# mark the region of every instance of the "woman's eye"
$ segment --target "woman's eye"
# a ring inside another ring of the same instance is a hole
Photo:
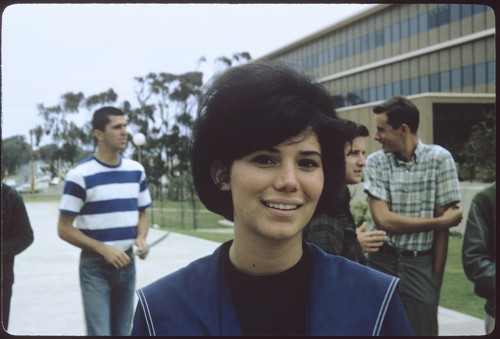
[[[315,168],[319,167],[319,165],[315,160],[309,159],[303,159],[299,161],[299,165],[300,167],[309,168]]]
[[[275,163],[275,162],[271,157],[263,155],[258,155],[253,158],[252,161],[260,165],[271,165]]]

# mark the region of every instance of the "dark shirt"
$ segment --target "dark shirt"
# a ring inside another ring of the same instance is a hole
[[[9,321],[10,307],[12,292],[12,286],[14,282],[14,262],[15,256],[23,251],[33,242],[34,236],[22,196],[14,189],[8,185],[2,184],[2,204],[1,213],[2,217],[1,222],[2,231],[1,244],[1,275],[2,305],[2,325],[8,330]]]
[[[328,253],[345,257],[353,261],[366,265],[366,258],[357,237],[353,217],[349,214],[338,215],[334,217],[323,214],[315,217],[308,223],[303,232],[303,239],[316,245]]]
[[[8,185],[2,184],[2,267],[3,265],[2,277],[4,281],[13,279],[13,272],[14,256],[20,253],[28,247],[33,241],[34,237],[29,218],[21,195],[14,189]]]
[[[229,259],[229,249],[231,242],[225,244],[224,253],[225,259],[225,276],[228,280],[234,301],[238,318],[240,322],[244,335],[307,335],[307,309],[310,273],[310,263],[307,250],[304,246],[304,254],[296,265],[286,271],[278,274],[263,276],[253,276],[240,272],[234,267]]]

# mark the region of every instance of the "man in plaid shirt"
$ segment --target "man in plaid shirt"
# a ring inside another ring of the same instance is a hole
[[[387,232],[387,240],[377,253],[369,253],[367,265],[400,278],[399,293],[403,301],[408,317],[416,335],[426,336],[438,334],[437,311],[439,303],[439,294],[447,256],[449,228],[458,225],[462,219],[462,210],[457,205],[461,198],[457,172],[453,158],[447,150],[437,145],[425,145],[418,137],[419,112],[416,106],[404,97],[394,97],[373,108],[377,130],[374,139],[381,143],[382,150],[373,153],[368,156],[365,171],[365,190],[367,194],[370,211],[376,228]]]

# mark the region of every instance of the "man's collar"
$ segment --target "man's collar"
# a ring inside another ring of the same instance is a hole
[[[417,144],[417,145],[410,160],[408,161],[403,161],[398,159],[394,153],[391,153],[392,158],[393,158],[396,165],[399,166],[407,166],[416,163],[420,160],[423,150],[424,146],[421,140],[419,138]]]

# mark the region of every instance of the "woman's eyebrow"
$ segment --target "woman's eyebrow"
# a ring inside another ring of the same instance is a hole
[[[312,156],[316,155],[320,157],[321,157],[321,152],[319,151],[301,151],[300,154],[304,156]]]
[[[321,157],[321,153],[320,151],[312,150],[306,150],[304,151],[300,151],[300,154],[304,156],[311,156],[316,155],[320,157]],[[266,148],[263,150],[272,153],[280,153],[280,152],[277,148],[271,147],[267,148]]]

